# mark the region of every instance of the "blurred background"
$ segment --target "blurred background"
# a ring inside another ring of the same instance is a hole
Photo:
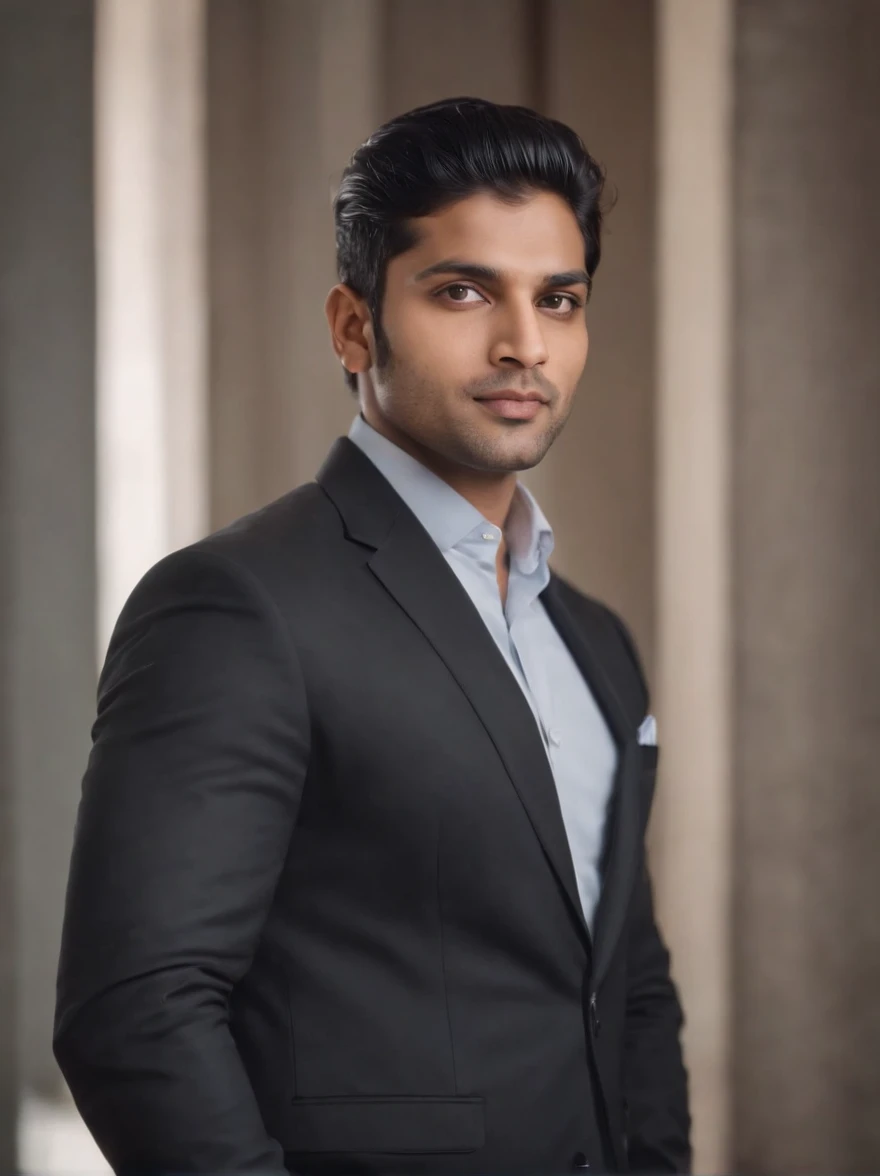
[[[660,785],[649,837],[658,904],[688,1018],[685,1043],[692,1083],[697,1171],[794,1174],[880,1172],[880,281],[880,1],[843,0],[0,0],[0,1171],[93,1173],[105,1169],[67,1097],[50,1051],[54,980],[68,859],[100,664],[112,623],[135,580],[160,556],[310,478],[356,410],[329,346],[321,305],[335,275],[330,197],[349,153],[386,117],[437,98],[464,93],[534,106],[573,125],[601,160],[617,193],[590,311],[591,353],[574,417],[548,460],[528,478],[557,531],[557,569],[617,608],[636,632],[652,684],[662,747]]]

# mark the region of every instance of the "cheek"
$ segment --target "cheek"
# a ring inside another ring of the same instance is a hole
[[[443,372],[472,371],[475,362],[485,350],[485,326],[482,331],[475,315],[454,312],[438,313],[436,307],[419,307],[399,318],[395,325],[393,338],[389,337],[393,350],[402,358],[406,357],[412,366],[426,371],[436,376]]]
[[[550,343],[550,351],[554,382],[563,390],[574,390],[584,369],[588,351],[588,337],[585,329],[576,330],[570,324],[568,329],[560,331]]]

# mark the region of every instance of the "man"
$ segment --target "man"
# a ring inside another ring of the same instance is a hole
[[[686,1171],[689,1163],[687,1092],[679,1045],[681,1014],[654,919],[643,845],[657,763],[645,687],[631,642],[617,617],[548,571],[553,531],[515,474],[539,462],[565,423],[587,355],[586,300],[599,258],[601,172],[572,130],[524,109],[461,98],[411,112],[380,129],[351,159],[335,204],[340,282],[326,300],[332,343],[361,405],[349,437],[337,442],[313,483],[158,564],[134,591],[121,616],[106,660],[73,853],[59,980],[55,1051],[83,1117],[117,1172],[550,1173],[578,1170]]]

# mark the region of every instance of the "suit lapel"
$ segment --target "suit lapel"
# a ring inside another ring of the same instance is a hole
[[[374,548],[368,567],[433,647],[469,700],[498,752],[571,910],[585,937],[589,937],[580,903],[571,856],[552,772],[534,716],[519,686],[468,595],[423,527],[369,460],[346,438],[337,442],[317,478],[343,517],[349,538]]]
[[[618,749],[618,760],[607,819],[602,889],[594,920],[592,975],[592,990],[597,991],[607,972],[623,928],[638,864],[639,838],[639,775],[640,757],[637,739],[637,719],[627,715],[626,709],[582,625],[576,623],[561,597],[558,581],[554,578],[541,598],[547,612],[572,654],[602,711]]]

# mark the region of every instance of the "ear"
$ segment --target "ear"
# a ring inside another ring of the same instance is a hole
[[[338,284],[330,290],[325,303],[325,312],[330,329],[333,348],[346,370],[353,373],[366,372],[372,365],[372,355],[373,333],[371,317],[364,299],[348,286],[344,284]]]

